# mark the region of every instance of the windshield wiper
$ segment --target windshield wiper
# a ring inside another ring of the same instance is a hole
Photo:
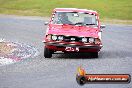
[[[87,25],[97,25],[93,23],[88,23],[90,24],[84,24]]]
[[[65,24],[62,25],[73,25],[75,24],[67,23]]]
[[[92,25],[97,25],[93,23],[89,23],[87,24],[82,22],[78,22],[78,23],[73,24],[75,25],[79,25],[83,26]]]
[[[79,22],[74,24],[70,23],[62,24],[64,25],[79,25],[83,26],[90,25],[97,25],[93,23],[86,24],[82,22]]]
[[[73,24],[75,25],[84,25],[84,23],[82,22],[78,22],[78,23]]]

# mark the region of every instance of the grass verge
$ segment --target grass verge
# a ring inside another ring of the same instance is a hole
[[[126,20],[132,20],[132,5],[131,0],[0,0],[0,13],[3,14],[13,14],[17,15],[34,16],[50,16],[51,13],[54,8],[83,8],[95,10],[99,12],[100,16],[101,19],[103,20],[107,18],[108,19]],[[130,23],[132,22],[127,21]]]

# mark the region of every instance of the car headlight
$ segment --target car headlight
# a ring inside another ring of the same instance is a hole
[[[82,38],[82,42],[87,42],[87,38]]]
[[[89,38],[89,43],[93,43],[94,42],[94,38]]]
[[[59,36],[58,39],[59,40],[63,40],[63,36]]]
[[[53,35],[52,38],[52,40],[57,40],[57,36],[55,35]]]

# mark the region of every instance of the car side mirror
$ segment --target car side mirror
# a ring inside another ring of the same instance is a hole
[[[44,25],[48,25],[49,23],[50,22],[45,22]]]
[[[106,27],[105,25],[101,25],[100,28],[102,29]]]

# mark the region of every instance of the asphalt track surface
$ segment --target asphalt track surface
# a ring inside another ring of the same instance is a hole
[[[117,74],[128,74],[132,75],[132,27],[130,24],[129,26],[125,25],[113,25],[107,24],[105,30],[104,28],[102,37],[103,41],[103,47],[100,53],[99,58],[92,58],[88,56],[90,55],[84,54],[55,54],[51,59],[45,58],[43,56],[43,49],[44,43],[43,45],[42,40],[46,30],[46,26],[44,26],[44,19],[31,19],[19,18],[4,16],[0,16],[0,38],[9,39],[7,40],[22,42],[20,43],[25,43],[31,45],[35,47],[40,51],[39,55],[33,58],[28,58],[24,60],[17,63],[11,64],[10,65],[0,66],[0,88],[132,88],[132,82],[128,84],[87,84],[83,86],[78,85],[75,79],[77,71],[77,68],[81,65],[87,72],[88,73],[93,74],[91,73],[98,74],[110,74],[108,73]]]

